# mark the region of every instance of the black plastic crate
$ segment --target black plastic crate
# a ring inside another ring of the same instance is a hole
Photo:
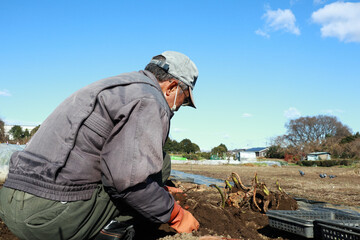
[[[317,220],[360,220],[360,216],[357,216],[337,211],[321,210],[306,211],[304,210],[291,211],[285,210],[268,210],[267,214],[269,221],[269,225],[272,227],[302,236],[308,238],[314,238],[314,221]]]
[[[316,220],[314,224],[315,224],[315,227],[319,232],[321,236],[321,239],[326,240],[360,240],[360,220]]]

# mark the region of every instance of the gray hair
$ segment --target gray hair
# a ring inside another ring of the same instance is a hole
[[[144,69],[154,74],[158,81],[162,82],[167,81],[171,79],[173,79],[180,80],[178,79],[166,71],[164,69],[153,63],[149,63]],[[166,59],[165,57],[161,55],[158,55],[152,58],[161,61],[165,61]]]
[[[172,79],[174,79],[178,80],[178,84],[182,91],[188,89],[188,86],[177,78],[175,77],[171,74],[164,70],[164,69],[153,63],[149,63],[145,68],[145,70],[146,70],[154,74],[154,75],[160,83],[161,82],[168,81]],[[158,55],[152,58],[161,61],[165,61],[166,59],[165,57],[161,55]]]

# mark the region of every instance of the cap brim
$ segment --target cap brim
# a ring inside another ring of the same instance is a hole
[[[187,88],[189,89],[190,99],[190,104],[188,106],[195,108],[196,108],[193,96],[191,87]]]

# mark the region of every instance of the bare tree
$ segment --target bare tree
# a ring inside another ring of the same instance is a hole
[[[285,136],[291,145],[296,146],[304,146],[310,144],[315,146],[319,146],[326,138],[331,137],[341,138],[346,136],[351,135],[351,131],[349,127],[341,123],[335,116],[331,116],[319,115],[320,116],[306,117],[301,117],[297,119],[291,120],[285,125],[287,129],[287,133]]]
[[[286,139],[286,135],[280,135],[275,137],[270,140],[270,145],[273,146],[278,146],[282,148],[286,148],[289,144],[288,140]]]
[[[320,115],[319,116],[309,117],[302,117],[297,119],[291,120],[285,125],[287,129],[287,134],[273,138],[270,145],[275,149],[283,151],[285,155],[299,156],[300,158],[304,158],[308,152],[327,151],[331,153],[332,157],[337,158],[347,159],[351,158],[360,159],[360,132],[352,135],[349,127],[341,123],[336,117]]]

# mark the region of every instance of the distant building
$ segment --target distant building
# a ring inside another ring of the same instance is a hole
[[[251,148],[246,150],[245,152],[254,152],[257,158],[258,157],[265,157],[267,152],[269,148],[267,147],[257,147],[255,148]]]
[[[236,155],[237,160],[242,161],[256,160],[256,156],[255,152],[251,152],[241,151],[243,152],[238,152]]]
[[[241,148],[239,149],[234,149],[229,151],[230,154],[234,156],[234,160],[238,160],[241,161],[241,155],[244,151],[245,152],[246,149],[245,148]],[[242,159],[244,159],[244,155],[242,155]]]
[[[307,160],[313,161],[320,160],[331,160],[331,154],[328,152],[315,152],[307,154]]]
[[[8,136],[9,138],[9,140],[13,140],[13,136],[8,132],[15,126],[17,126],[15,125],[4,125],[5,136]],[[21,127],[24,132],[27,129],[29,132],[30,133],[32,129],[33,129],[37,126],[25,125],[18,125],[19,126]]]
[[[232,154],[235,154],[239,152],[243,152],[246,151],[246,148],[239,148],[241,149],[237,149],[231,150]]]
[[[257,157],[265,157],[268,149],[268,147],[256,147],[258,148],[242,149],[237,149],[232,151],[235,152],[236,159],[240,161],[243,161],[256,160]]]

